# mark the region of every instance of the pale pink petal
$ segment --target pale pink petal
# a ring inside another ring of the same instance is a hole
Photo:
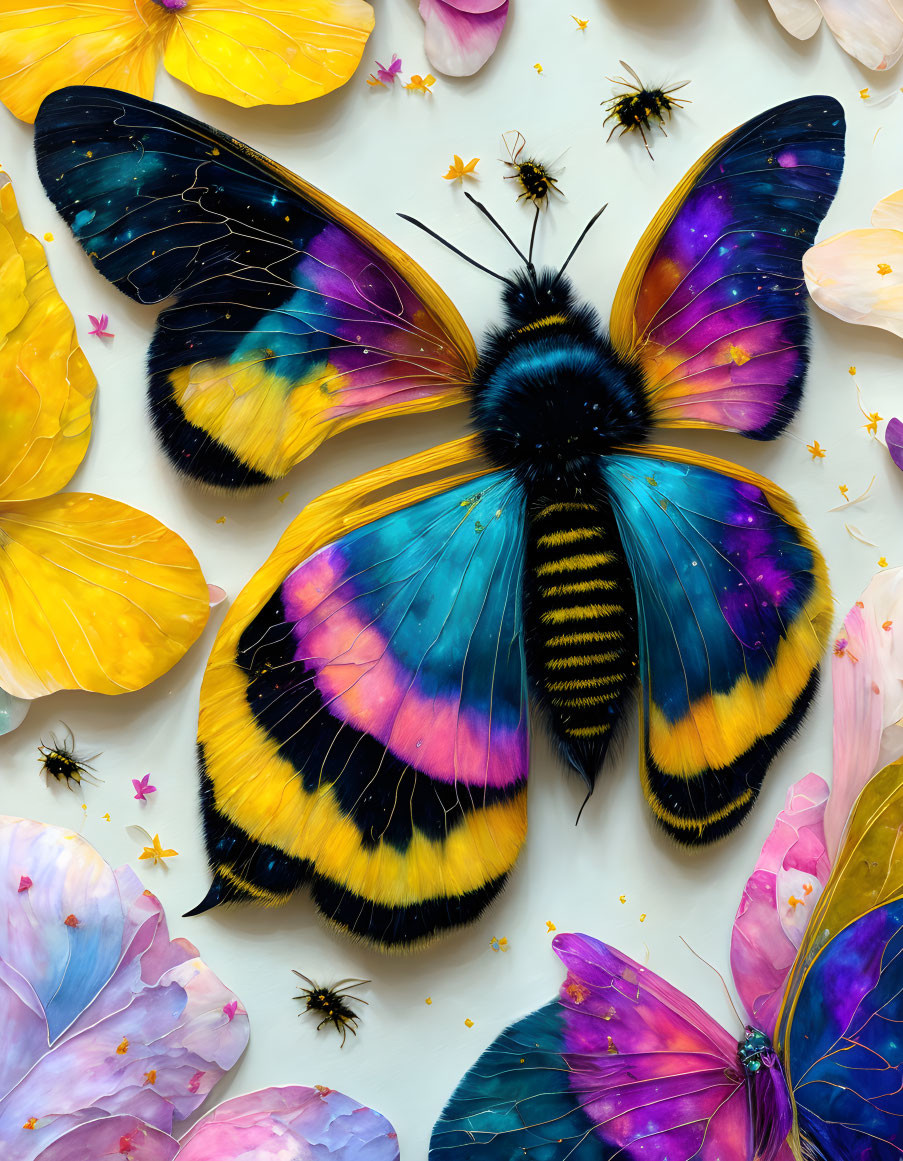
[[[399,1153],[397,1137],[391,1125],[383,1116],[341,1093],[319,1086],[312,1088],[293,1086],[261,1090],[223,1103],[200,1121],[182,1138],[178,1161],[308,1161],[321,1157],[336,1161],[398,1161]]]
[[[780,813],[744,891],[732,933],[731,964],[735,985],[752,1023],[772,1036],[787,974],[792,966],[805,924],[830,870],[825,841],[823,819],[829,789],[823,779],[812,773],[789,789],[784,811]]]
[[[903,56],[903,18],[891,0],[819,0],[819,4],[828,24],[842,48],[868,68],[881,71],[891,67]]]
[[[785,29],[792,35],[800,39],[808,39],[813,36],[820,26],[823,18],[821,11],[816,0],[768,0],[777,18]]]
[[[821,308],[847,322],[878,327],[903,337],[903,232],[893,229],[859,229],[840,234],[814,246],[805,254],[803,263],[807,286],[812,297]]]
[[[217,607],[227,596],[226,590],[219,586],[208,584],[209,601],[211,608]]]
[[[883,199],[877,205],[872,213],[871,222],[873,227],[903,231],[903,190],[900,190]]]
[[[903,756],[903,623],[903,569],[897,568],[878,573],[846,618],[840,635],[846,640],[845,648],[831,658],[834,704],[834,748],[832,793],[825,815],[825,831],[830,855],[835,856],[848,816],[861,789],[876,772]]]
[[[116,1158],[127,1161],[173,1161],[178,1151],[178,1143],[169,1135],[148,1125],[132,1116],[116,1116],[86,1122],[59,1138],[39,1154],[36,1161],[93,1161],[97,1158]]]
[[[425,23],[425,49],[431,64],[437,71],[450,76],[470,76],[479,70],[493,53],[506,21],[508,10],[508,0],[499,4],[497,0],[420,0],[419,11]]]

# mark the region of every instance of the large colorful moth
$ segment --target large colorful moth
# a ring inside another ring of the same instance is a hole
[[[215,881],[199,910],[236,898],[278,903],[304,883],[334,923],[377,944],[409,945],[474,918],[502,887],[525,837],[529,696],[545,716],[566,760],[592,785],[638,680],[642,687],[642,787],[657,819],[679,841],[698,845],[728,833],[750,810],[772,756],[797,725],[813,692],[832,611],[824,563],[791,500],[767,480],[721,460],[645,443],[655,427],[708,427],[768,440],[781,432],[796,411],[808,359],[806,305],[801,260],[836,192],[843,162],[843,110],[827,96],[794,101],[755,118],[711,148],[672,194],[639,244],[618,290],[608,335],[560,272],[523,270],[504,280],[505,327],[488,336],[479,362],[465,324],[438,287],[401,251],[325,195],[241,144],[173,110],[110,91],[74,87],[48,97],[37,120],[38,165],[45,188],[100,271],[140,302],[174,299],[162,312],[149,357],[151,408],[166,449],[180,468],[211,483],[242,485],[279,477],[334,430],[377,417],[470,401],[476,434],[370,473],[323,496],[300,515],[231,608],[213,649],[202,689],[199,731],[206,836]]]
[[[553,945],[567,972],[556,1000],[504,1030],[464,1077],[434,1129],[429,1161],[616,1161],[892,1161],[903,1153],[900,1028],[903,1011],[903,864],[899,839],[903,794],[903,734],[900,729],[900,570],[877,577],[848,616],[834,658],[834,775],[831,793],[823,779],[812,773],[793,786],[744,890],[730,942],[733,979],[746,1016],[732,1033],[654,972],[598,940],[582,935],[558,934]]]

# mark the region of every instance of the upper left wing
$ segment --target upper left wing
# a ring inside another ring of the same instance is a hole
[[[825,563],[790,498],[764,478],[719,460],[660,447],[606,456],[601,462],[637,596],[644,753],[642,772],[644,793],[660,823],[680,841],[696,844],[713,840],[731,831],[751,809],[772,757],[796,727],[815,689],[818,665],[830,630],[832,607]]]
[[[175,298],[161,313],[149,356],[150,414],[174,467],[211,484],[228,487],[260,484],[282,476],[332,434],[364,421],[443,407],[463,400],[477,356],[468,329],[446,295],[418,265],[368,224],[306,182],[241,143],[184,114],[125,93],[85,87],[64,89],[46,98],[36,122],[37,166],[46,191],[100,272],[134,300],[148,304]]]
[[[718,427],[766,440],[779,434],[797,411],[808,362],[808,303],[801,261],[833,199],[843,170],[845,125],[842,107],[830,97],[817,96],[789,102],[754,118],[721,140],[699,160],[669,197],[639,243],[618,288],[611,315],[611,337],[620,355],[641,364],[653,417],[661,426]]]
[[[467,438],[390,466],[329,492],[302,512],[231,608],[213,649],[202,687],[199,734],[207,847],[215,882],[198,911],[235,898],[274,904],[309,882],[317,905],[338,927],[385,946],[406,947],[476,917],[502,887],[525,837],[528,734],[521,591],[524,545],[524,500],[520,487],[508,473],[461,472],[380,501],[377,493],[398,480],[454,467],[476,454],[476,441]]]

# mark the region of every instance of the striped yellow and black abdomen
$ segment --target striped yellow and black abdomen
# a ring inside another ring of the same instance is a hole
[[[593,501],[539,500],[530,513],[525,576],[525,614],[527,658],[535,700],[545,713],[550,728],[566,759],[592,787],[621,719],[625,704],[635,688],[637,669],[636,605],[633,589],[611,508],[604,499],[594,497]]]

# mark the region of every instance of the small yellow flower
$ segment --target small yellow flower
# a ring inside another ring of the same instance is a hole
[[[117,1047],[115,1052],[119,1055],[123,1055],[127,1054],[129,1046],[129,1040],[124,1036],[121,1042]]]
[[[879,567],[884,568],[888,567],[888,562],[885,556],[882,556],[878,562]]]
[[[157,1074],[155,1069],[151,1069],[150,1071],[144,1073],[144,1085],[156,1085]]]
[[[142,852],[139,856],[139,860],[143,860],[152,859],[154,866],[167,858],[177,856],[179,852],[170,848],[164,849],[160,840],[159,835],[154,834],[151,846],[145,846]]]
[[[893,273],[893,268],[887,263],[882,262],[878,264],[877,269],[878,274],[883,277],[889,274]]]
[[[54,236],[52,232],[48,231],[43,236],[45,241],[50,242],[54,241]]]
[[[466,1027],[471,1028],[474,1026],[474,1022],[469,1018],[467,1018],[464,1022]]]
[[[868,421],[863,427],[871,436],[877,436],[878,423],[884,419],[878,412],[866,413],[865,414]]]
[[[427,997],[424,1002],[428,1005],[432,1005],[432,999],[431,997]]]
[[[589,21],[588,19],[581,19],[573,15],[571,17],[577,25],[578,29],[582,31],[586,29],[588,25]]]
[[[490,946],[493,951],[508,951],[508,941],[506,937],[499,938],[493,937],[490,941]]]
[[[107,812],[102,815],[102,819],[109,822],[111,819],[109,812]]]
[[[36,1127],[38,1118],[34,1117],[30,1117],[23,1125],[22,1128],[28,1130],[34,1130]]]
[[[541,75],[543,72],[543,66],[537,62],[533,66],[537,74]]]
[[[816,439],[812,444],[807,444],[807,449],[810,453],[813,459],[814,460],[820,458],[825,458],[827,451],[820,446]]]
[[[844,500],[848,500],[848,485],[842,484],[838,486],[840,492],[844,499]]]
[[[459,155],[453,155],[453,162],[450,166],[447,174],[443,175],[445,180],[462,180],[468,176],[476,176],[476,167],[480,159],[475,157],[465,164]]]
[[[619,900],[622,905],[627,903],[626,902],[626,895],[623,894],[619,896]]]
[[[432,87],[435,83],[436,79],[431,73],[424,77],[417,74],[412,74],[410,82],[403,87],[408,90],[414,91],[429,95]]]
[[[861,100],[868,100],[870,96],[870,92],[868,87],[860,89],[859,93]]]
[[[548,934],[557,930],[556,925],[551,921],[546,921],[547,930]]]
[[[851,365],[849,368],[849,373],[852,377],[856,375],[856,370],[857,370],[855,365]]]

